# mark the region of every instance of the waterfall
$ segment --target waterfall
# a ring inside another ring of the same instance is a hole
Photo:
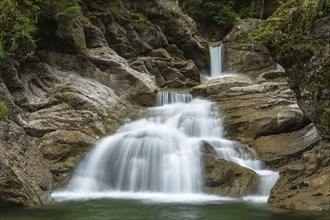
[[[163,193],[168,194],[185,194],[194,195],[203,193],[204,186],[202,152],[201,147],[206,140],[216,151],[219,158],[226,159],[253,170],[262,177],[260,185],[259,194],[267,197],[271,188],[276,182],[278,174],[269,170],[265,170],[263,163],[248,156],[252,153],[236,146],[235,142],[223,138],[223,128],[219,113],[215,103],[202,99],[194,98],[188,93],[160,92],[157,97],[157,106],[146,110],[142,118],[125,124],[113,135],[101,139],[79,165],[67,186],[62,192],[55,192],[52,197],[60,197],[67,193],[119,192],[140,195]]]
[[[209,46],[210,54],[210,58],[211,74],[211,78],[218,77],[222,75],[223,71],[223,65],[224,51],[225,49],[223,45],[222,44],[218,46]]]

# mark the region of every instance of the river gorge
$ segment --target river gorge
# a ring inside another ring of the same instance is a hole
[[[328,219],[330,207],[330,167],[329,42],[329,5],[326,1],[292,0],[283,2],[268,17],[239,19],[224,33],[201,18],[197,23],[183,11],[183,2],[157,0],[141,1],[122,0],[110,1],[73,0],[55,3],[24,0],[22,4],[6,1],[0,3],[1,18],[0,22],[2,30],[0,37],[0,219],[179,219]],[[9,38],[10,33],[19,29],[28,28]],[[209,37],[214,32],[220,34]]]

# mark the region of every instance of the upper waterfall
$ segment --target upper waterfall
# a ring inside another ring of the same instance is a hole
[[[209,45],[210,54],[210,58],[211,74],[210,73],[211,78],[217,77],[222,75],[223,71],[223,62],[225,49],[222,43],[221,45],[215,46]]]

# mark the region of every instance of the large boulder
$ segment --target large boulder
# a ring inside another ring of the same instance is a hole
[[[286,133],[298,130],[304,127],[309,123],[295,101],[293,92],[289,88],[284,77],[280,77],[273,80],[266,80],[254,81],[243,76],[237,76],[235,77],[227,77],[206,81],[200,85],[192,88],[192,94],[196,96],[201,96],[206,97],[211,100],[217,102],[218,106],[221,111],[224,123],[225,132],[227,137],[240,141],[247,144],[251,144],[254,139],[258,137],[273,134]]]
[[[262,24],[262,20],[252,19],[248,19],[241,22],[234,26],[232,31],[224,38],[223,43],[225,47],[225,67],[226,71],[230,72],[243,73],[255,78],[261,73],[275,68],[276,64],[271,56],[268,50],[262,43],[254,41],[241,41],[249,36],[249,32],[254,30]]]
[[[242,197],[240,196],[252,195],[257,193],[259,184],[259,176],[253,171],[247,168],[240,166],[233,162],[222,159],[218,159],[214,156],[209,154],[203,156],[205,169],[206,185],[206,192],[223,196]]]

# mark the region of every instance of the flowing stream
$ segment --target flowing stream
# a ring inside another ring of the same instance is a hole
[[[320,213],[294,212],[271,209],[263,203],[257,203],[245,202],[253,198],[267,198],[270,190],[279,174],[265,169],[262,162],[254,159],[253,153],[248,149],[238,147],[237,143],[223,138],[223,129],[220,115],[214,103],[201,99],[194,98],[188,93],[179,94],[170,92],[160,92],[158,96],[157,106],[149,109],[142,113],[140,119],[126,123],[113,135],[100,140],[86,157],[81,162],[68,185],[62,190],[53,193],[54,202],[45,206],[30,208],[5,208],[0,206],[0,220],[53,220],[68,219],[72,220],[91,219],[104,220],[133,219],[144,220],[149,219],[166,220],[170,219],[195,220],[212,220],[217,219],[230,220],[328,220],[328,215]],[[204,190],[202,151],[203,143],[208,142],[216,151],[219,158],[223,158],[252,169],[262,177],[258,193],[247,198],[236,199],[204,194]]]
[[[202,152],[203,143],[207,142],[217,151],[217,156],[253,170],[260,176],[260,185],[258,193],[247,198],[266,200],[272,187],[278,178],[278,173],[266,169],[262,162],[251,157],[253,152],[247,152],[248,149],[238,147],[236,142],[228,140],[223,137],[223,128],[219,113],[214,103],[203,99],[193,98],[189,93],[159,92],[157,99],[157,106],[146,110],[142,115],[140,119],[124,124],[114,135],[106,137],[99,141],[78,167],[66,188],[51,195],[56,201],[63,200],[110,197],[111,198],[125,198],[146,199],[156,201],[202,202],[220,200],[232,200],[234,199],[204,194],[204,186]]]

